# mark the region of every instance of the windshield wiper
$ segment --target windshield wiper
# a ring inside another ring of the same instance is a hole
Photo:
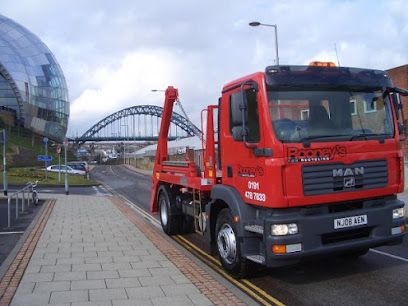
[[[313,135],[304,137],[300,139],[300,143],[301,141],[305,147],[309,147],[310,145],[311,140],[325,139],[328,138],[346,137],[350,136],[347,134],[332,134],[330,135]]]
[[[392,136],[392,134],[386,133],[361,133],[359,134],[353,135],[350,137],[350,141],[357,140],[355,139],[364,138],[366,141],[368,138],[369,137],[380,137],[379,139],[381,143],[384,142],[384,139]]]

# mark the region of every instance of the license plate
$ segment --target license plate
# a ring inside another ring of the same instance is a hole
[[[361,215],[357,216],[354,216],[336,219],[334,221],[334,229],[339,229],[344,228],[357,226],[359,225],[363,225],[367,224],[367,215]]]

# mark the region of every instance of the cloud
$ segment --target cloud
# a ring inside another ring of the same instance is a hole
[[[30,0],[2,0],[2,13],[27,27],[44,41],[54,53],[64,71],[68,84],[72,103],[69,130],[70,134],[82,133],[99,120],[113,111],[139,103],[151,103],[161,105],[163,96],[149,92],[151,88],[172,84],[179,87],[185,106],[193,120],[199,125],[199,111],[204,105],[217,103],[223,84],[250,73],[263,70],[267,66],[273,64],[275,57],[274,33],[272,28],[248,26],[248,22],[257,20],[278,25],[280,64],[306,64],[312,60],[336,60],[334,45],[336,42],[341,65],[387,69],[408,63],[408,23],[405,0],[383,1],[358,0],[354,1],[316,0],[306,2],[299,0],[277,1],[218,1],[214,0],[204,1],[195,0],[173,1],[96,0],[78,1]]]
[[[172,80],[172,75],[178,73],[179,69],[178,61],[172,55],[165,51],[159,50],[155,51],[139,51],[128,54],[123,60],[118,68],[113,68],[101,67],[95,70],[88,78],[89,88],[83,91],[80,96],[73,100],[71,106],[71,116],[81,123],[89,125],[89,116],[101,119],[111,113],[130,106],[141,104],[158,104],[157,96],[151,92],[151,89],[158,88],[165,88]]]

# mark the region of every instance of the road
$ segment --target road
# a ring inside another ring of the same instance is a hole
[[[0,267],[5,260],[27,228],[35,217],[42,205],[43,201],[40,201],[38,205],[36,206],[31,205],[29,208],[25,205],[25,211],[21,213],[21,198],[19,204],[20,209],[18,219],[16,219],[15,201],[13,200],[10,206],[10,227],[8,227],[8,206],[7,199],[3,198],[0,201]],[[27,205],[27,202],[24,203]]]
[[[259,268],[248,280],[253,284],[284,303],[290,305],[407,305],[408,301],[408,242],[406,237],[404,241],[400,246],[383,247],[372,250],[366,255],[356,260],[340,258],[323,258],[318,261],[305,263],[290,267],[270,269]],[[92,176],[105,184],[115,192],[120,194],[139,207],[148,212],[150,195],[150,178],[132,171],[123,166],[98,166],[92,171]],[[200,241],[196,236],[193,240]]]

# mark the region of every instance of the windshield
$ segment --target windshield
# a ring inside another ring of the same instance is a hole
[[[382,90],[364,91],[303,91],[268,91],[269,111],[275,133],[281,141],[286,142],[361,140],[392,137],[394,130],[390,105],[388,97],[384,98]]]

